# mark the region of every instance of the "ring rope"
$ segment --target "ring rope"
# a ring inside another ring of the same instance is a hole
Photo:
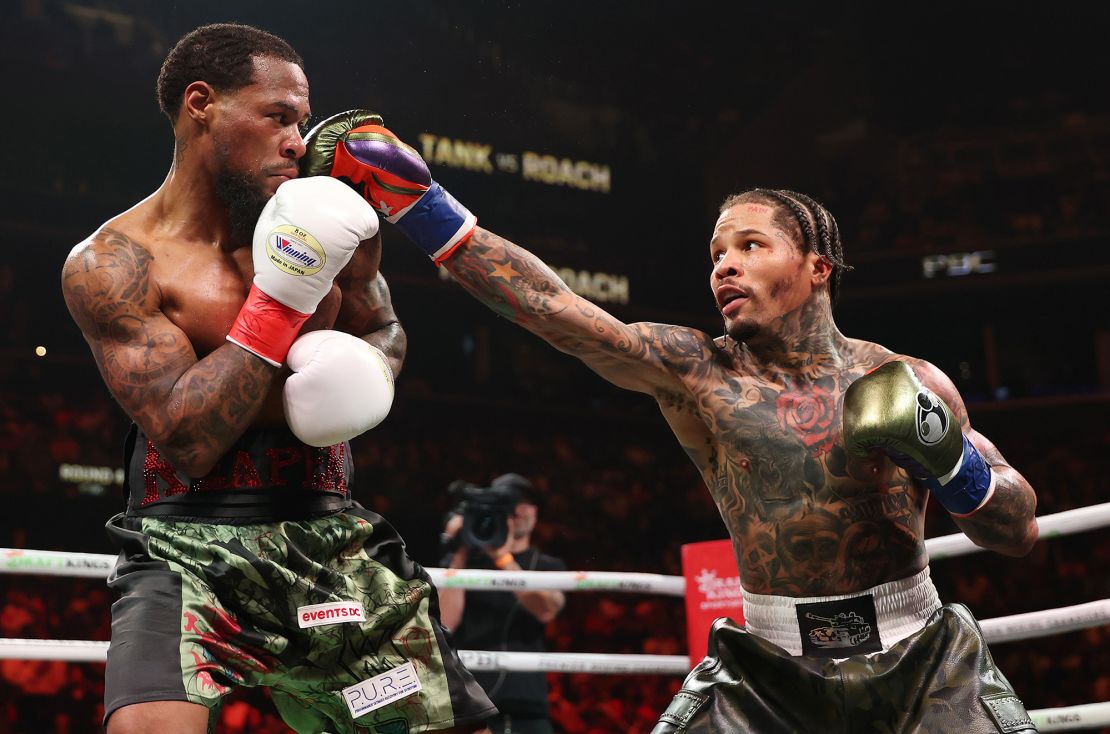
[[[496,571],[492,570],[427,568],[435,584],[441,588],[456,588],[482,590],[520,590],[607,591],[650,593],[681,597],[686,593],[684,577],[642,573],[570,571]],[[0,548],[0,573],[50,575],[58,576],[104,578],[110,574],[116,559],[114,555],[6,548]],[[1038,517],[1037,521],[1041,539],[1049,539],[1103,527],[1110,524],[1110,502]],[[961,533],[926,539],[925,547],[933,561],[984,550]]]
[[[458,588],[474,590],[510,590],[610,591],[644,593],[651,593],[684,598],[686,585],[684,577],[641,573],[567,571],[503,571],[480,569],[452,569],[428,568],[428,573],[438,588]]]
[[[1110,624],[1110,598],[1078,605],[993,618],[979,621],[986,642],[994,644],[1058,634]]]
[[[544,653],[458,650],[460,657],[469,669],[483,671],[624,673],[639,674],[666,674],[685,675],[690,669],[689,657],[682,655],[615,655],[596,653]],[[103,641],[0,638],[0,659],[43,660],[102,663],[106,662],[109,642]]]
[[[616,591],[685,596],[685,578],[641,573],[594,572],[519,572],[428,568],[432,581],[442,588],[485,590],[545,589],[569,591]],[[586,653],[533,653],[460,650],[460,657],[469,669],[520,672],[564,672],[686,675],[690,667],[687,656],[621,655]],[[1110,598],[1074,606],[979,621],[985,639],[990,643],[1008,642],[1110,624]],[[0,548],[0,573],[106,578],[117,560],[113,555]],[[108,641],[6,639],[0,638],[0,659],[61,660],[76,662],[106,662]],[[1110,702],[1030,711],[1030,715],[1041,731],[1069,731],[1110,726]],[[1037,519],[1041,539],[1048,539],[1110,525],[1110,502],[1044,516]],[[932,561],[984,550],[961,533],[927,539],[925,545]]]
[[[537,653],[459,650],[460,658],[469,670],[488,671],[634,674],[663,674],[686,675],[691,667],[686,656],[662,655],[616,655],[581,653]],[[12,639],[0,639],[0,659],[66,660],[76,662],[105,662],[109,643],[100,641]],[[1030,716],[1041,732],[1078,730],[1110,726],[1110,702],[1029,711]]]
[[[1044,540],[1100,528],[1110,525],[1110,502],[1106,502],[1043,516],[1037,518],[1040,539]],[[937,560],[987,550],[976,545],[965,535],[961,533],[954,534],[926,539],[925,544],[931,560]]]
[[[1058,731],[1069,731],[1095,729],[1110,726],[1110,703],[1103,702],[1064,707],[1035,710],[1028,712],[1031,717],[1041,732]]]
[[[516,672],[606,672],[685,673],[690,669],[688,656],[619,655],[582,653],[544,653],[460,651],[460,655],[483,655],[480,670],[505,670]],[[982,620],[980,624],[987,643],[999,643],[1045,636],[1110,624],[1110,598],[1080,605]],[[56,640],[0,638],[0,659],[65,660],[79,662],[104,662],[108,641]],[[491,659],[499,661],[510,667],[486,667]],[[587,665],[607,665],[613,669],[592,668]],[[581,665],[588,666],[570,668],[565,665]]]

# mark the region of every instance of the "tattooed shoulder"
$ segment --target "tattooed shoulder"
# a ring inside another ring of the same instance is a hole
[[[956,386],[948,375],[927,360],[903,355],[899,355],[899,359],[909,364],[920,381],[931,390],[947,404],[961,426],[966,429],[968,425],[968,416],[965,404]]]
[[[861,340],[850,339],[851,350],[849,356],[849,360],[856,369],[866,373],[899,356],[880,344]]]
[[[719,349],[712,339],[705,333],[692,328],[658,323],[640,323],[633,325],[640,333],[645,343],[649,344],[661,361],[676,373],[685,375],[699,372],[718,358]]]
[[[120,231],[106,227],[72,250],[64,263],[62,275],[62,290],[71,313],[82,327],[103,321],[117,307],[148,307],[151,291],[149,268],[154,258],[147,248]]]

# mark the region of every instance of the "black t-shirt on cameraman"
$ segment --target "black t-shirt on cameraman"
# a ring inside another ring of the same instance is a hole
[[[466,592],[463,616],[454,636],[458,649],[504,651],[545,652],[544,635],[545,625],[522,606],[514,593],[507,591],[470,591]],[[528,673],[485,672],[475,671],[473,675],[502,713],[521,718],[547,718],[548,710],[546,674],[542,672]],[[540,571],[564,571],[568,568],[561,559],[541,553],[534,548],[512,554],[522,569]],[[495,569],[494,564],[487,554],[481,551],[471,551],[468,556],[468,569]],[[446,566],[450,560],[449,556],[442,563]]]

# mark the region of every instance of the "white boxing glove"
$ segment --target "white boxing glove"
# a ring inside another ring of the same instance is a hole
[[[365,200],[340,181],[329,177],[313,177],[287,181],[281,185],[260,214],[253,237],[254,280],[249,295],[227,336],[228,340],[250,351],[279,367],[301,327],[332,287],[334,278],[349,261],[361,241],[372,238],[379,229],[377,215]]]
[[[312,331],[298,338],[289,349],[287,363],[294,373],[286,381],[283,391],[284,411],[288,425],[296,437],[308,445],[319,447],[328,446],[351,439],[378,425],[388,415],[394,395],[393,374],[385,355],[377,348],[354,336],[333,330]]]

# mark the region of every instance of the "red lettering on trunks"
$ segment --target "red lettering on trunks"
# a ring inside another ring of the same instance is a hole
[[[266,448],[266,455],[270,462],[269,485],[273,487],[283,486],[288,483],[281,475],[285,468],[305,464],[304,449],[297,447]]]
[[[192,490],[197,492],[210,491],[218,491],[228,489],[229,485],[224,469],[225,463],[222,458],[206,476],[194,481],[192,485]]]
[[[158,450],[151,441],[147,439],[146,446],[146,453],[143,466],[143,473],[145,493],[139,506],[145,506],[165,496],[169,496],[186,493],[187,487],[178,478],[172,465],[164,459]],[[159,493],[158,482],[159,477],[165,482],[167,487],[164,493]]]
[[[249,453],[245,451],[238,451],[236,455],[235,462],[232,471],[231,481],[233,486],[237,488],[257,488],[262,486],[258,471],[253,462]]]
[[[292,486],[311,491],[337,493],[349,497],[349,486],[347,472],[347,444],[318,448],[296,445],[274,446],[253,451],[235,450],[225,455],[205,477],[189,480],[181,479],[172,465],[159,451],[151,441],[147,440],[142,472],[143,496],[138,506],[144,507],[177,495],[193,492],[219,492],[286,487]]]
[[[346,494],[348,489],[345,471],[346,444],[342,443],[307,451],[308,464],[304,488],[320,491],[330,491]]]

